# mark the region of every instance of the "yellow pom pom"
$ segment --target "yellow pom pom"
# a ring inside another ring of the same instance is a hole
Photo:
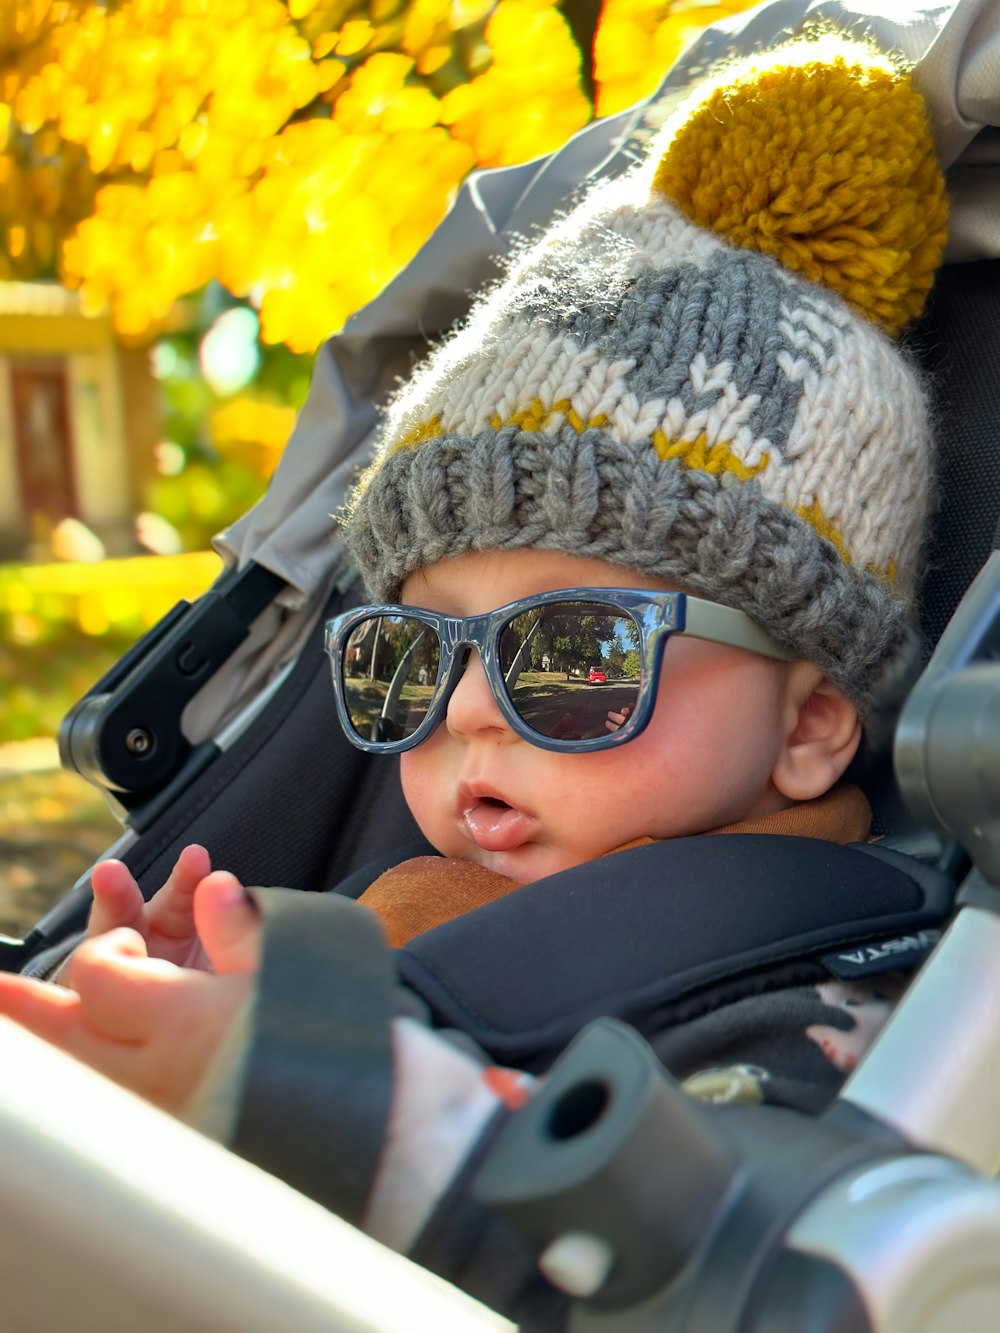
[[[817,43],[799,43],[716,81],[708,97],[677,128],[657,167],[652,188],[675,203],[692,221],[740,246],[772,255],[787,268],[838,293],[889,333],[895,333],[920,313],[942,255],[947,230],[947,201],[922,101],[907,76],[866,46],[836,39],[833,55],[829,38]]]

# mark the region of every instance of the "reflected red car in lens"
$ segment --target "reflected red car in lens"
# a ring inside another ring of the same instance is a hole
[[[592,666],[589,671],[587,679],[589,684],[605,684],[607,679],[605,671],[601,667]]]

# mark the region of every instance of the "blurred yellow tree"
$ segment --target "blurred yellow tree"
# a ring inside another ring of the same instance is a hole
[[[263,340],[310,352],[398,271],[443,216],[460,182],[473,167],[514,163],[555,148],[592,116],[617,110],[652,88],[692,33],[718,17],[748,7],[749,0],[509,0],[7,0],[0,8],[0,279],[58,274],[93,312],[109,306],[122,335],[152,335],[176,300],[214,280],[259,308]]]

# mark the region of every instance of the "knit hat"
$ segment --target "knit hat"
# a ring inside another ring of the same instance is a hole
[[[918,657],[911,610],[934,475],[928,413],[919,379],[891,338],[922,310],[946,236],[946,201],[922,101],[906,73],[868,46],[831,35],[774,52],[720,74],[666,123],[645,162],[617,180],[603,182],[513,262],[504,280],[475,306],[464,328],[442,345],[400,393],[387,414],[374,462],[348,504],[347,535],[372,597],[392,601],[409,572],[466,551],[542,548],[605,559],[746,612],[779,643],[818,665],[867,715]]]

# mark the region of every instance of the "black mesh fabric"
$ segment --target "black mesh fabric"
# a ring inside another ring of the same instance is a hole
[[[932,521],[925,574],[920,596],[920,618],[928,657],[962,596],[990,553],[1000,520],[1000,407],[996,387],[1000,382],[1000,262],[984,261],[945,267],[938,276],[926,316],[909,338],[909,347],[927,376],[933,400],[939,456],[939,505]],[[892,834],[912,832],[917,826],[904,805],[895,780],[890,751],[860,767],[857,777],[873,804],[875,833]]]
[[[1000,403],[996,392],[1000,379],[1000,262],[985,261],[943,268],[933,293],[928,317],[913,338],[913,348],[929,376],[937,410],[937,431],[940,454],[940,507],[934,523],[921,602],[922,622],[929,648],[936,642],[966,588],[980,569],[1000,532]]]

